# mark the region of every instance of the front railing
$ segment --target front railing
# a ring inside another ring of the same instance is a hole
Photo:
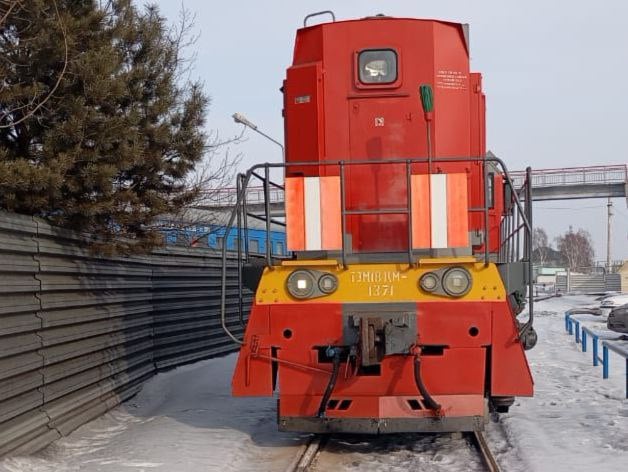
[[[285,227],[285,222],[278,220],[271,210],[274,194],[276,199],[285,189],[283,185],[274,182],[270,179],[271,169],[279,169],[286,170],[309,167],[335,169],[340,177],[341,233],[341,249],[338,255],[342,267],[347,268],[349,252],[346,245],[347,216],[354,214],[406,214],[408,223],[406,263],[411,266],[415,265],[412,240],[412,227],[413,203],[411,187],[412,167],[416,164],[428,165],[462,163],[480,163],[484,176],[482,206],[468,208],[469,213],[480,213],[484,238],[482,260],[486,266],[492,261],[489,216],[489,192],[489,169],[497,169],[505,179],[507,186],[511,189],[508,210],[501,223],[501,242],[497,262],[531,261],[531,240],[532,234],[530,181],[529,176],[520,189],[514,186],[504,162],[495,156],[474,158],[465,157],[435,158],[425,158],[349,161],[345,160],[289,163],[266,163],[253,166],[246,173],[237,175],[236,202],[229,202],[234,206],[225,230],[226,239],[235,228],[240,242],[244,232],[244,241],[248,240],[248,217],[264,222],[266,229],[266,247],[265,262],[267,267],[273,267],[273,258],[270,249],[270,232],[273,224]],[[348,167],[355,166],[405,165],[407,193],[406,207],[391,209],[355,210],[347,210],[346,185],[346,172]],[[245,241],[244,250],[238,244],[238,274],[239,286],[242,281],[242,265],[250,261],[249,245]],[[224,315],[226,303],[226,270],[223,268],[221,308],[223,327],[227,333],[235,342],[242,343],[229,332],[224,323]],[[521,331],[527,330],[532,324],[533,287],[530,282],[529,289],[530,318]],[[257,205],[263,205],[263,213],[249,211],[248,207],[254,200]],[[255,196],[263,198],[253,200],[249,195],[250,189],[255,189]],[[532,264],[528,263],[528,279],[532,281]],[[227,251],[223,246],[223,263],[226,263]]]
[[[526,172],[526,178],[522,181],[518,187],[510,187],[511,190],[506,192],[504,200],[505,206],[504,214],[500,223],[500,240],[501,242],[497,262],[502,263],[515,262],[521,260],[531,260],[531,238],[528,232],[528,225],[532,220],[531,170],[529,167]],[[526,202],[524,206],[514,204],[517,200]]]

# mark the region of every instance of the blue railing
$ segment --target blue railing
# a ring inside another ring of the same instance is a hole
[[[575,342],[581,345],[582,352],[587,352],[588,348],[589,339],[591,340],[592,354],[592,362],[593,366],[598,366],[601,361],[602,367],[602,376],[604,380],[609,378],[610,361],[609,351],[612,351],[624,358],[625,366],[625,379],[626,383],[625,390],[625,396],[628,400],[628,342],[618,340],[620,334],[602,333],[597,332],[586,326],[581,326],[581,320],[576,319],[569,311],[565,313],[565,328],[568,333],[575,336]],[[599,351],[600,343],[602,348],[602,357],[599,356]]]

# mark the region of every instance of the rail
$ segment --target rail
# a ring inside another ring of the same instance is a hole
[[[329,439],[329,435],[320,434],[316,434],[309,437],[303,445],[298,450],[291,464],[287,467],[286,472],[307,472],[314,464],[317,457],[325,446]]]
[[[248,229],[248,219],[253,218],[264,222],[266,226],[266,237],[270,238],[271,224],[286,226],[284,222],[274,219],[271,213],[271,190],[284,191],[284,186],[270,180],[270,169],[311,168],[324,168],[337,171],[340,180],[341,228],[341,250],[338,257],[343,268],[346,268],[349,253],[345,239],[347,224],[347,216],[353,213],[346,206],[346,168],[353,166],[404,165],[406,177],[407,207],[395,210],[398,214],[406,214],[408,218],[407,251],[407,262],[409,266],[414,266],[414,258],[412,240],[412,216],[411,179],[413,164],[456,163],[478,163],[482,165],[485,184],[481,206],[469,208],[469,212],[477,212],[482,215],[484,240],[483,245],[484,249],[482,257],[485,265],[491,263],[489,215],[490,207],[488,175],[489,171],[498,170],[511,190],[508,201],[510,205],[504,219],[513,223],[502,230],[502,236],[507,242],[507,247],[502,244],[497,262],[512,262],[516,259],[528,262],[528,280],[532,281],[531,245],[532,226],[531,222],[532,214],[531,195],[528,179],[524,184],[523,189],[516,189],[510,177],[505,163],[495,156],[479,157],[418,158],[379,160],[347,160],[283,163],[266,163],[253,166],[246,173],[237,175],[237,197],[225,230],[226,239],[235,228],[240,241],[243,231],[246,242]],[[264,198],[263,203],[264,211],[263,216],[248,211],[248,188],[261,188]],[[529,282],[529,320],[520,327],[520,337],[531,329],[533,321],[533,286]],[[244,252],[238,246],[238,280],[242,282],[242,264],[249,261],[249,248],[245,243]],[[226,271],[223,272],[221,307],[226,305]],[[273,261],[271,252],[267,249],[266,258],[266,266],[272,271]],[[243,341],[232,335],[223,322],[223,329],[234,342],[243,345]],[[368,210],[369,214],[391,213],[389,209]],[[226,262],[227,251],[223,246],[222,255]],[[515,242],[521,246],[514,250]],[[525,207],[522,201],[521,194],[525,200]],[[256,187],[252,183],[262,184]],[[266,247],[270,247],[268,239]]]
[[[591,341],[592,361],[592,365],[595,366],[602,364],[602,375],[603,379],[608,379],[610,375],[610,360],[609,351],[614,352],[624,358],[625,366],[625,398],[628,399],[628,342],[619,340],[620,334],[605,333],[601,333],[582,325],[582,320],[575,318],[573,313],[567,311],[565,314],[565,329],[569,335],[574,335],[575,342],[581,345],[581,351],[585,354],[588,350],[589,337]],[[601,344],[602,350],[602,356],[600,357],[599,350]]]
[[[470,433],[471,439],[474,444],[480,455],[487,472],[500,472],[501,470],[497,461],[483,432],[475,431]]]
[[[306,472],[317,469],[317,462],[321,454],[325,452],[325,449],[328,442],[336,440],[335,436],[328,434],[316,434],[311,436],[298,448],[292,461],[285,470],[287,472]],[[479,456],[481,462],[487,472],[499,472],[502,470],[497,462],[496,457],[485,435],[482,431],[467,432],[460,438],[462,447],[467,448],[469,443],[475,448]],[[373,440],[376,441],[382,436],[372,436]],[[465,435],[468,439],[464,440]]]

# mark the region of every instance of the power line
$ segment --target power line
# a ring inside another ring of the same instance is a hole
[[[628,213],[625,213],[624,211],[617,207],[614,207],[614,210],[617,211],[622,214],[628,218]]]
[[[540,207],[534,209],[536,210],[575,210],[596,209],[600,209],[604,207],[597,205],[596,206],[576,207]]]

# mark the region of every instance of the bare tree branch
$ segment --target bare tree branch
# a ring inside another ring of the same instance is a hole
[[[580,270],[589,271],[593,265],[594,252],[592,247],[591,236],[587,231],[580,229],[576,232],[570,227],[568,232],[563,235],[556,238],[557,248],[562,255],[566,259],[571,270]]]
[[[62,81],[67,69],[69,57],[69,51],[67,35],[58,7],[56,0],[52,0],[60,29],[63,35],[64,47],[64,61],[62,69],[53,88],[49,92],[36,106],[19,119],[8,124],[0,125],[0,129],[4,129],[11,128],[25,121],[31,117],[52,98]],[[3,114],[0,118],[0,122],[5,120],[8,117],[23,108],[28,108],[28,104],[21,107],[17,108]],[[5,18],[10,12],[10,10],[0,22],[0,26]],[[31,104],[35,102],[32,100]]]
[[[196,196],[189,204],[182,208],[175,214],[165,216],[169,228],[175,230],[186,238],[185,245],[194,246],[202,239],[213,233],[216,227],[223,226],[229,216],[227,212],[214,209],[217,198],[221,190],[225,187],[233,184],[236,172],[242,156],[241,154],[232,155],[230,146],[239,144],[244,141],[243,136],[245,129],[243,128],[242,132],[238,135],[222,141],[217,132],[211,132],[206,149],[207,153],[202,163],[196,166],[187,178],[186,188],[194,192]],[[198,231],[188,231],[192,228],[205,228],[214,226],[214,228]]]
[[[7,10],[4,14],[0,19],[0,26],[3,24],[11,13],[11,12],[16,6],[21,4],[21,0],[15,0],[13,1],[8,1],[10,2],[5,1],[1,2],[0,3],[4,4],[8,4],[8,6]]]
[[[543,267],[548,261],[549,253],[551,248],[550,248],[547,234],[543,228],[537,227],[533,229],[532,242],[533,256],[535,260],[534,262],[538,262]]]

